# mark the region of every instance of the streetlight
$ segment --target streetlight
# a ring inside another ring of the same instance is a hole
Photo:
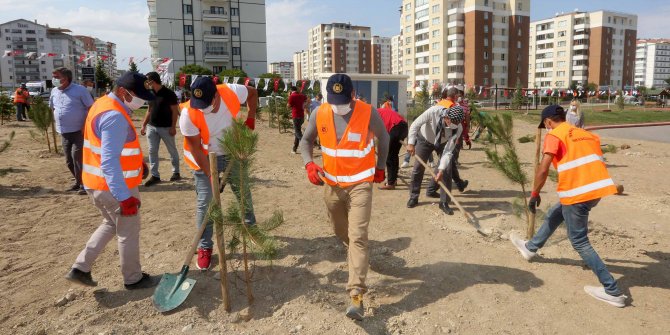
[[[174,75],[174,64],[175,60],[174,53],[174,46],[173,31],[173,27],[172,23],[173,23],[170,19],[169,24],[170,22],[171,38],[171,49],[172,63],[171,61],[172,72]]]

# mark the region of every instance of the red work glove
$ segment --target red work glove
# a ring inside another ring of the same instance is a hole
[[[132,196],[127,199],[123,201],[120,202],[120,212],[121,216],[134,216],[138,214],[138,211],[141,204],[140,200]]]
[[[469,139],[465,141],[466,145],[467,145],[469,150],[471,149],[472,143]]]
[[[149,174],[149,169],[148,165],[144,162],[142,164],[142,178],[143,180],[147,178]]]
[[[384,181],[385,179],[385,170],[376,168],[375,171],[375,173],[373,181],[375,183],[380,183]]]
[[[319,186],[324,184],[324,183],[321,176],[322,176],[324,172],[322,168],[313,162],[310,162],[305,165],[305,168],[307,172],[309,181],[313,184]]]
[[[254,130],[255,128],[255,118],[247,118],[245,122],[245,124],[249,129]]]
[[[528,204],[529,211],[534,214],[536,213],[536,208],[540,205],[541,201],[541,197],[540,197],[539,193],[533,192],[531,192],[531,196],[529,201]]]

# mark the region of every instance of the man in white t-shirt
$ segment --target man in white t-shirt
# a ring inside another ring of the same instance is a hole
[[[231,126],[234,118],[243,118],[240,114],[240,105],[246,102],[248,109],[246,123],[249,128],[254,129],[254,118],[257,106],[258,95],[256,89],[249,86],[233,84],[215,85],[210,77],[198,77],[191,86],[192,99],[183,105],[179,121],[181,132],[185,136],[184,151],[184,159],[194,171],[195,186],[197,198],[196,211],[196,229],[203,223],[208,224],[201,238],[198,249],[197,267],[203,271],[210,267],[213,244],[212,239],[213,232],[211,220],[205,223],[208,207],[213,195],[210,181],[211,173],[207,152],[213,152],[217,154],[217,167],[219,172],[223,172],[229,161],[224,149],[219,142],[225,130]],[[244,190],[247,203],[247,211],[245,215],[245,224],[255,224],[256,220],[254,214],[250,190],[247,186]],[[238,184],[229,179],[233,191],[239,201],[240,191]],[[234,165],[231,172],[231,176],[238,167]]]

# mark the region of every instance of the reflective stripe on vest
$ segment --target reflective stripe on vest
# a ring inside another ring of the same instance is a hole
[[[323,165],[325,180],[329,185],[345,187],[364,182],[372,182],[375,171],[375,152],[373,135],[369,130],[369,125],[372,109],[371,105],[356,100],[354,109],[341,139],[338,142],[332,107],[324,102],[317,111],[316,118],[316,124],[322,150]]]
[[[82,171],[96,176],[103,177],[104,177],[104,175],[101,169],[101,168],[86,164],[82,164]],[[137,177],[141,175],[142,170],[141,168],[139,169],[133,170],[123,171],[123,174],[124,178],[132,178]]]
[[[602,157],[602,151],[600,147],[600,141],[598,136],[582,129],[573,127],[565,122],[549,132],[548,136],[554,136],[559,139],[565,148],[565,152],[559,161],[555,156],[553,163],[558,172],[558,180],[557,191],[561,204],[570,205],[600,198],[616,193],[616,188],[613,181],[609,175]]]
[[[141,155],[141,149],[137,148],[124,148],[123,150],[122,148],[121,156],[130,156]],[[83,147],[89,149],[94,153],[98,155],[101,155],[101,149],[100,147],[91,145],[90,141],[88,140],[84,140]]]

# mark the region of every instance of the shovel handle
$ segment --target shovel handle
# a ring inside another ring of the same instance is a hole
[[[538,168],[538,163],[540,158],[541,152],[541,140],[542,130],[541,128],[537,128],[535,139],[535,155],[533,161],[533,190],[535,187],[535,176],[537,172]],[[535,213],[531,213],[527,216],[529,221],[527,224],[527,236],[526,234],[527,239],[531,239],[535,232],[535,223],[536,217]],[[526,211],[530,211],[527,209],[526,207]]]

